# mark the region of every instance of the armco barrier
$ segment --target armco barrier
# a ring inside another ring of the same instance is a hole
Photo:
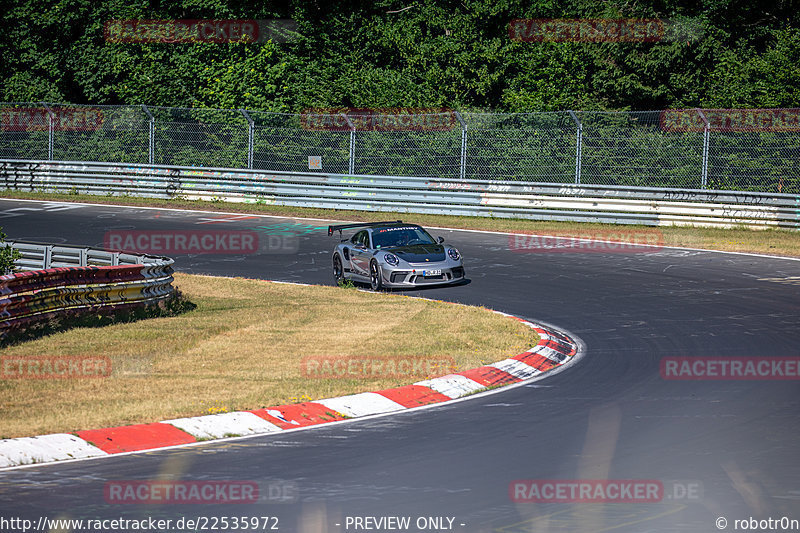
[[[800,195],[753,192],[535,183],[493,180],[470,180],[385,176],[363,176],[319,173],[279,172],[209,168],[113,164],[103,163],[0,160],[0,186],[12,190],[214,200],[306,207],[435,214],[647,225],[651,226],[684,225],[728,227],[735,226],[798,228],[800,224]]]
[[[149,305],[169,297],[173,292],[172,259],[149,256],[140,256],[100,250],[28,243],[11,242],[10,245],[21,253],[22,257],[17,263],[22,272],[0,276],[0,337],[4,337],[9,333],[58,316],[72,316],[89,314],[100,309],[112,309],[116,310]]]
[[[14,263],[19,270],[41,270],[53,268],[67,267],[137,265],[143,265],[156,270],[172,264],[172,260],[153,256],[132,254],[82,247],[73,247],[9,241],[8,244],[21,253],[21,258]]]

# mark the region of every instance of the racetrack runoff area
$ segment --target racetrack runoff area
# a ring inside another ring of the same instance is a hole
[[[483,308],[328,286],[310,286],[271,283],[259,280],[176,274],[175,286],[198,308],[178,316],[149,319],[97,328],[78,328],[9,347],[2,352],[3,384],[0,401],[4,408],[4,438],[27,436],[160,421],[169,418],[215,414],[332,397],[393,387],[476,367],[522,353],[538,342],[537,333],[519,322]]]

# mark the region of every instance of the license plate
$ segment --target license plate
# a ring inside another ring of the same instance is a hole
[[[442,274],[442,270],[440,269],[436,269],[434,270],[423,270],[423,272],[422,273],[424,277],[441,276]]]

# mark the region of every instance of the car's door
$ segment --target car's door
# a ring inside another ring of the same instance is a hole
[[[350,260],[353,273],[367,277],[369,276],[369,260],[370,256],[369,249],[369,236],[367,230],[362,230],[355,234],[351,240],[352,246],[350,253]]]

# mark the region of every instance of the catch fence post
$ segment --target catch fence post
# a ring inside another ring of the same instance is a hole
[[[48,161],[53,161],[54,143],[54,129],[55,115],[52,110],[47,104],[48,103],[41,102],[41,105],[46,109],[49,118],[48,123]]]
[[[248,144],[247,169],[253,169],[254,134],[254,122],[250,116],[245,109],[238,109],[241,113],[248,122]]]
[[[697,109],[698,114],[704,123],[704,133],[702,157],[701,184],[701,189],[707,189],[708,173],[708,161],[710,137],[710,124],[705,115],[701,109]]]
[[[461,180],[465,179],[466,167],[466,157],[467,135],[467,125],[460,114],[461,113],[455,112],[455,116],[461,125],[462,129],[461,136],[461,144],[460,165],[460,169],[459,176]]]
[[[349,157],[348,174],[353,175],[355,172],[354,168],[355,160],[355,135],[356,129],[353,122],[350,119],[345,113],[340,113],[345,119],[350,129],[349,153]]]
[[[148,125],[148,164],[153,165],[154,163],[154,137],[155,121],[154,117],[144,103],[141,106],[143,110],[147,115],[149,120]]]

